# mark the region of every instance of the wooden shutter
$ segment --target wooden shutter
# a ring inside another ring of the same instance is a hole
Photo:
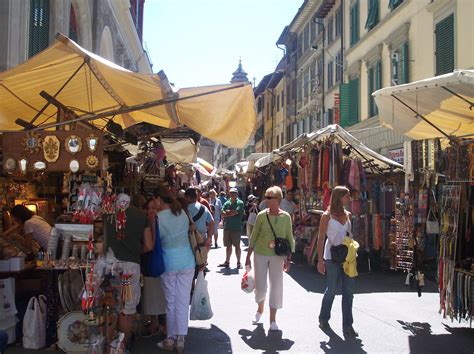
[[[452,72],[454,69],[454,15],[452,14],[436,24],[435,34],[436,38],[436,75],[439,75]]]
[[[406,42],[402,45],[401,50],[401,69],[400,84],[404,84],[409,82],[409,59],[408,42]]]
[[[31,57],[48,47],[49,43],[49,0],[30,0],[30,10],[29,33],[29,49],[28,56]]]
[[[357,123],[359,120],[359,80],[358,78],[350,80],[348,84],[341,84],[339,87],[340,101],[339,105],[340,109],[340,123],[341,127],[347,127]]]

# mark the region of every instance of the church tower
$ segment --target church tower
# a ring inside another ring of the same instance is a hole
[[[247,76],[248,74],[243,70],[241,62],[241,59],[239,59],[239,64],[237,70],[232,74],[233,76],[230,82],[232,83],[243,82],[249,82]]]

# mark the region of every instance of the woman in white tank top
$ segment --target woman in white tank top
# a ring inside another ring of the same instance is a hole
[[[348,235],[351,237],[351,214],[344,209],[344,206],[348,204],[350,200],[350,190],[343,186],[338,186],[333,189],[331,196],[330,206],[324,213],[321,219],[318,238],[318,271],[322,274],[326,274],[327,285],[322,302],[319,318],[319,326],[324,331],[330,330],[329,322],[331,310],[339,281],[342,281],[342,302],[343,324],[343,333],[345,337],[357,337],[358,333],[352,327],[353,321],[352,308],[355,278],[348,277],[344,272],[341,264],[334,263],[331,258],[330,246],[336,246],[342,244],[345,236]]]

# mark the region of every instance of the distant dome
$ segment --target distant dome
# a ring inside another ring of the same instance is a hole
[[[237,70],[232,74],[233,76],[230,82],[232,83],[241,82],[249,82],[247,76],[248,74],[244,71],[242,67],[241,61],[239,58],[239,64]]]

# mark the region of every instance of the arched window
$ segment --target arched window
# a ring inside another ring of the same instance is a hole
[[[70,10],[69,29],[69,38],[74,41],[77,42],[78,42],[78,27],[75,12],[73,5],[71,5]]]
[[[49,12],[50,8],[49,4],[49,0],[30,0],[30,10],[29,33],[29,46],[28,57],[31,57],[36,54],[48,47],[49,43]]]

